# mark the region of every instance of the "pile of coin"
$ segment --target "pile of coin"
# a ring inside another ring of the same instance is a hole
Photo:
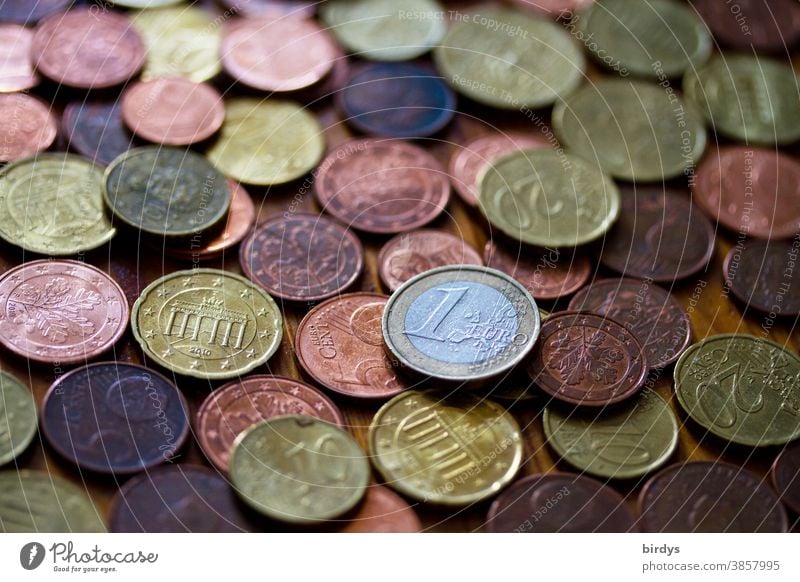
[[[800,310],[794,274],[800,247],[800,166],[788,147],[800,140],[800,103],[790,51],[800,40],[800,3],[765,0],[739,3],[748,31],[728,8],[711,0],[519,0],[464,7],[430,0],[278,0],[43,2],[5,0],[0,7],[0,463],[0,531],[421,531],[430,527],[498,532],[787,531],[800,507],[800,361],[791,336]],[[720,309],[734,314],[717,326]]]

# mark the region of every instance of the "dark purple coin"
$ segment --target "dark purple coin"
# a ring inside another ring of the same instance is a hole
[[[216,533],[246,532],[252,530],[253,526],[247,514],[243,512],[235,493],[227,481],[216,472],[201,466],[183,465],[173,465],[154,469],[129,480],[119,491],[112,501],[109,528],[111,532],[136,533],[144,532],[161,533],[181,533],[185,532]]]
[[[714,229],[707,217],[694,206],[688,193],[652,187],[621,186],[620,190],[622,199],[622,212],[604,242],[600,261],[607,267],[621,274],[666,283],[691,276],[704,268],[711,258],[714,248]]]
[[[720,43],[734,48],[746,50],[775,51],[783,52],[797,42],[800,37],[800,2],[793,0],[691,0],[691,4],[698,12],[708,26],[714,36]]]
[[[800,441],[796,441],[786,446],[776,460],[772,467],[771,475],[773,484],[784,504],[788,507],[795,513],[800,515]]]
[[[359,68],[351,77],[346,87],[336,95],[342,117],[357,130],[371,136],[406,138],[430,136],[444,128],[454,116],[456,102],[454,93],[442,80],[427,69],[416,65],[403,63],[373,63]]]
[[[57,452],[83,469],[103,473],[125,474],[134,473],[159,464],[173,457],[184,443],[188,435],[189,423],[186,400],[174,385],[159,373],[139,365],[114,362],[92,364],[73,370],[57,379],[49,390],[42,405],[41,424],[46,439]]]
[[[800,315],[800,264],[798,260],[800,253],[800,240],[794,239],[790,241],[772,240],[748,240],[732,248],[726,257],[723,268],[726,285],[736,297],[750,307],[773,317],[792,317]]]
[[[648,368],[661,368],[677,360],[691,340],[691,329],[689,316],[680,303],[665,290],[649,281],[625,278],[600,280],[578,292],[569,304],[569,310],[588,311],[611,318],[622,324],[633,333],[645,351]]]
[[[33,25],[48,15],[67,9],[75,0],[0,0],[0,22],[7,22],[26,25]]]
[[[652,477],[644,486],[639,498],[642,526],[646,532],[704,532],[708,533],[731,532],[747,533],[766,532],[785,532],[788,528],[788,519],[785,511],[774,491],[758,476],[742,468],[727,463],[706,461],[696,461],[669,466]]]
[[[620,494],[596,480],[572,473],[533,474],[515,482],[502,493],[490,507],[485,530],[495,533],[581,533],[596,532],[613,533],[637,531],[636,517],[628,507]]]
[[[73,102],[65,108],[62,119],[62,130],[72,149],[102,165],[108,165],[112,160],[132,147],[132,136],[125,127],[121,115],[121,108],[119,103],[93,103]]]
[[[221,3],[231,12],[246,17],[252,17],[269,16],[278,17],[293,16],[305,18],[309,18],[313,17],[316,10],[317,1],[301,0],[221,0]]]

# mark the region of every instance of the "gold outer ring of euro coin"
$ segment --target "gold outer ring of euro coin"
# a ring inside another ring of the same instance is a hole
[[[375,415],[369,431],[370,458],[388,486],[418,501],[447,506],[464,506],[494,496],[510,483],[520,468],[523,451],[522,436],[518,424],[506,410],[490,400],[470,394],[448,394],[432,391],[405,391],[383,405]]]
[[[235,378],[263,364],[275,353],[281,341],[283,320],[278,306],[268,293],[241,276],[215,269],[193,269],[171,273],[157,280],[144,289],[132,308],[131,326],[134,336],[146,354],[160,365],[179,374],[209,380]]]

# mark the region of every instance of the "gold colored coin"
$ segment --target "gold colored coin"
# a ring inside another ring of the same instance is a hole
[[[131,13],[132,24],[143,40],[147,49],[147,59],[142,75],[142,80],[150,80],[159,77],[184,77],[196,82],[206,81],[216,76],[222,70],[219,56],[221,41],[221,27],[208,12],[194,6],[152,8]]]
[[[353,508],[364,496],[369,479],[369,464],[363,452],[352,437],[342,430],[324,421],[306,416],[282,416],[265,421],[248,429],[237,438],[233,446],[230,473],[232,484],[244,501],[258,511],[271,518],[291,523],[314,523],[336,518]]]
[[[326,149],[322,130],[314,116],[294,102],[278,100],[264,100],[249,98],[239,98],[226,101],[226,117],[218,140],[210,149],[207,155],[212,164],[225,175],[244,183],[264,186],[284,183],[297,179],[313,169],[320,161]]]
[[[406,495],[420,501],[443,505],[460,506],[480,501],[496,494],[512,480],[520,467],[522,455],[522,437],[516,421],[500,406],[486,399],[471,395],[452,396],[434,392],[407,391],[387,402],[377,413],[370,427],[369,442],[371,458],[387,484]]]
[[[11,533],[89,533],[106,531],[104,524],[97,510],[89,498],[82,490],[61,478],[44,472],[25,470],[0,472],[0,532]]]
[[[103,170],[81,155],[55,154],[43,154],[12,163],[0,169],[0,238],[29,251],[48,255],[65,256],[97,248],[114,237],[116,231],[103,211]]]
[[[33,439],[37,431],[38,416],[35,402],[29,389],[13,376],[0,370],[0,465],[10,462],[26,449]]]
[[[146,354],[160,364],[176,373],[204,379],[221,379],[237,377],[265,363],[276,351],[282,337],[282,316],[272,297],[243,277],[216,269],[193,269],[172,273],[154,282],[143,291],[133,306],[131,321],[134,336]]]

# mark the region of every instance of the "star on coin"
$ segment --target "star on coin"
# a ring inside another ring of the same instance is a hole
[[[152,316],[154,312],[154,310],[150,307],[148,307],[143,310],[144,315],[148,316]]]
[[[243,289],[240,293],[240,297],[243,298],[248,298],[252,297],[252,291],[249,289]]]
[[[74,267],[69,267],[71,268],[66,269],[63,274],[67,275],[72,276],[76,275],[77,271],[78,270]]]
[[[216,277],[212,282],[212,286],[217,287],[219,287],[223,285],[223,279],[220,277]]]
[[[187,277],[182,280],[182,286],[186,288],[186,287],[190,287],[193,283],[193,281],[192,277]]]
[[[193,370],[194,370],[198,369],[199,365],[199,364],[198,360],[193,360],[189,367],[189,368]]]
[[[248,358],[255,358],[256,352],[255,350],[251,348],[252,349],[247,350],[245,353]]]
[[[223,360],[220,364],[220,368],[224,370],[230,368],[231,364],[230,365],[230,360],[226,359],[227,360]]]
[[[258,310],[257,315],[261,317],[266,317],[268,314],[266,308],[262,308]]]
[[[290,391],[291,394],[295,396],[299,395],[300,391],[299,388],[295,387],[293,387]]]
[[[149,339],[153,339],[155,336],[155,332],[152,330],[145,330],[144,333],[145,338]]]
[[[47,266],[43,265],[38,265],[35,270],[39,274],[44,274],[48,273],[49,269]]]
[[[169,291],[164,287],[161,287],[157,293],[157,294],[159,297],[164,298],[168,296],[169,295]]]
[[[174,355],[174,351],[169,348],[168,348],[160,355],[164,358],[168,358]]]

